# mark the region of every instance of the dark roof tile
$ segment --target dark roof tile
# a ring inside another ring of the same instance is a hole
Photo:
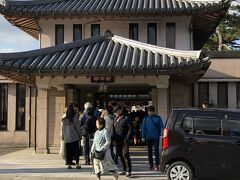
[[[124,13],[134,12],[137,13],[141,12],[152,13],[168,13],[181,12],[190,13],[196,10],[203,10],[207,8],[216,7],[226,4],[228,5],[230,1],[214,0],[205,1],[183,0],[52,0],[46,1],[48,0],[39,1],[41,0],[21,1],[12,1],[7,0],[6,3],[7,4],[6,8],[17,13],[23,13],[43,15],[50,14],[56,14],[69,13],[67,12],[78,14],[85,13],[83,14],[99,13],[110,14],[116,12],[123,14]]]
[[[131,71],[136,73],[142,70],[154,71],[159,70],[171,70],[199,65],[200,66],[208,61],[201,51],[183,51],[172,49],[164,48],[131,40],[117,36],[97,36],[89,39],[56,46],[32,51],[17,53],[4,53],[0,54],[0,69],[10,69],[30,73],[39,73],[42,71],[49,73],[66,72],[66,73],[77,72],[87,72],[88,70],[97,71],[101,71],[104,73],[111,71]]]

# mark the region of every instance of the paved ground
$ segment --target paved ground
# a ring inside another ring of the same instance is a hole
[[[82,169],[79,170],[75,169],[68,169],[64,166],[65,162],[62,160],[58,154],[50,154],[44,155],[38,154],[34,154],[33,149],[22,149],[20,148],[16,149],[10,148],[0,148],[0,180],[58,180],[56,179],[63,180],[95,179],[95,176],[90,174],[92,170],[92,166],[82,166]],[[150,180],[151,179],[166,180],[166,177],[158,172],[150,171],[148,169],[148,165],[146,153],[146,148],[133,148],[131,150],[133,170],[133,177],[130,179],[137,179],[141,180],[146,179]],[[108,175],[104,175],[101,180],[107,180],[112,179],[112,176]],[[124,176],[120,176],[119,180],[124,180],[129,179]],[[118,168],[121,170],[121,167]]]

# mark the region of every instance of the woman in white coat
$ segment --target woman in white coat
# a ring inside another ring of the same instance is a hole
[[[94,137],[93,144],[91,150],[92,155],[93,153],[94,162],[93,160],[94,166],[94,170],[97,177],[97,180],[100,180],[101,178],[101,174],[107,171],[113,173],[114,179],[115,180],[119,179],[118,178],[118,169],[113,160],[112,159],[110,147],[111,140],[111,136],[109,132],[105,127],[105,120],[102,118],[98,118],[96,122],[96,126],[98,130],[96,132]],[[104,159],[102,160],[96,159],[95,155],[94,157],[95,151],[102,152],[104,151],[105,152]]]

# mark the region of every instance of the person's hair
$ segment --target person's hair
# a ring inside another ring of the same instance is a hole
[[[123,107],[122,110],[122,114],[128,114],[128,111],[126,107]]]
[[[114,108],[114,113],[118,113],[122,114],[123,108],[120,106],[116,106],[118,107]]]
[[[70,122],[71,120],[72,122],[75,115],[75,111],[73,105],[70,104],[67,108],[66,113],[66,118],[69,118]]]
[[[110,106],[115,107],[113,106],[117,106],[117,102],[113,101],[111,101],[110,104]]]
[[[109,113],[107,114],[113,114],[113,107],[111,106],[106,106],[105,110]]]
[[[105,119],[104,118],[100,118],[100,116],[97,120],[101,128],[98,128],[101,130],[105,128]]]
[[[75,103],[70,103],[69,105],[73,106],[73,107],[75,110],[75,112],[79,112],[79,105]]]
[[[87,111],[87,115],[90,117],[94,117],[94,112],[92,108],[89,108]]]
[[[93,106],[91,102],[86,102],[84,105],[84,109],[87,110],[90,108],[93,108]]]
[[[155,112],[155,110],[154,106],[149,106],[147,109],[147,111]]]

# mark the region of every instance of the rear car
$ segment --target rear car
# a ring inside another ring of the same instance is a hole
[[[239,171],[240,167],[240,112],[220,109],[173,109],[166,123],[163,133],[162,144],[162,148],[160,170],[166,174],[169,180],[191,180],[195,177],[202,178],[233,178],[240,177]]]

